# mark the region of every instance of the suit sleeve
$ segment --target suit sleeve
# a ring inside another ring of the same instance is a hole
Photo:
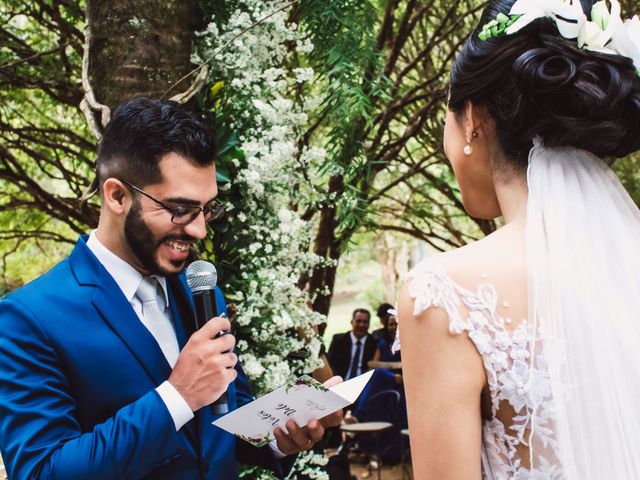
[[[147,474],[156,466],[176,455],[181,445],[170,414],[157,393],[153,390],[117,411],[115,415],[94,427],[91,431],[83,431],[75,415],[76,405],[71,393],[72,388],[55,351],[38,321],[24,305],[14,300],[5,299],[0,302],[0,431],[0,446],[9,478],[16,479],[128,479],[139,478]]]
[[[332,337],[327,356],[328,361],[334,372],[339,371],[339,357],[340,355],[338,341],[339,336],[337,334]]]

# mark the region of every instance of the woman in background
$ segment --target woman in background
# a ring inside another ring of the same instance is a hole
[[[395,313],[392,311],[387,313],[381,317],[384,332],[378,343],[374,354],[373,361],[380,362],[397,362],[401,361],[401,355],[399,351],[395,352],[392,352],[392,347],[395,339],[397,327],[397,319]]]

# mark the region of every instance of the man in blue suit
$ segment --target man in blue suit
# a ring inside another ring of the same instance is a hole
[[[191,298],[182,273],[191,246],[206,235],[206,223],[220,214],[213,161],[214,146],[207,128],[197,117],[172,102],[136,99],[119,106],[106,129],[99,148],[97,164],[101,209],[98,228],[78,241],[70,256],[40,278],[0,300],[0,447],[10,479],[237,479],[236,460],[269,468],[281,476],[291,464],[294,454],[310,447],[323,435],[324,427],[340,423],[339,413],[301,428],[292,422],[287,425],[288,433],[276,432],[277,444],[257,449],[210,424],[215,418],[209,405],[227,391],[231,410],[251,400],[248,382],[233,352],[235,341],[231,334],[215,338],[220,331],[231,329],[227,318],[216,317],[195,332]],[[224,300],[217,290],[217,305],[225,310]]]

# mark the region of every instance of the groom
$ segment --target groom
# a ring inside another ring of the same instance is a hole
[[[340,423],[339,413],[301,428],[290,422],[287,435],[278,430],[275,443],[259,450],[210,424],[215,418],[209,405],[227,390],[230,410],[251,401],[250,387],[233,351],[235,342],[233,335],[216,336],[222,330],[230,330],[229,320],[217,316],[195,332],[191,298],[182,273],[191,246],[206,236],[206,223],[220,215],[213,161],[214,145],[208,130],[197,117],[172,102],[136,98],[120,106],[107,127],[99,149],[97,165],[101,205],[98,229],[80,238],[70,256],[46,274],[0,301],[0,448],[10,478],[111,479],[238,479],[236,460],[269,468],[281,476],[294,460],[290,455],[309,448],[322,437],[324,427]],[[224,300],[217,290],[218,307],[224,312]]]

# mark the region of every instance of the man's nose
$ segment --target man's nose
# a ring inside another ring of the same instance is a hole
[[[204,212],[201,211],[192,222],[184,226],[185,233],[199,240],[205,239],[206,235],[206,222],[204,216]]]

